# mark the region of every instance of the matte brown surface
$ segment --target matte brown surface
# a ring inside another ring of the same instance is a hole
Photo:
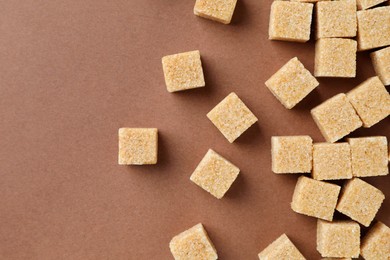
[[[263,83],[292,57],[297,56],[309,70],[313,72],[314,42],[305,44],[268,41],[267,36],[270,1],[239,0],[231,25],[224,25],[197,17],[192,12],[194,1],[168,0],[0,0],[0,259],[172,259],[168,245],[173,236],[200,222],[204,224],[222,259],[255,259],[260,251],[284,232],[308,259],[320,259],[315,247],[316,219],[294,213],[289,207],[297,175],[276,175],[271,172],[270,140],[272,135],[311,135],[316,142],[324,140],[309,113],[310,108],[338,93],[347,91],[374,74],[367,52],[358,54],[357,79],[319,79],[321,85],[292,110],[285,109],[272,95]],[[159,127],[159,161],[156,166],[117,166],[117,132],[120,127]],[[201,51],[206,83],[205,88],[170,94],[165,87],[161,63],[161,56],[196,49]],[[218,200],[191,182],[189,176],[210,147],[242,169],[239,177],[222,200]],[[260,120],[231,145],[206,117],[206,113],[233,90]],[[377,216],[379,220],[390,226],[390,176],[364,179],[383,191],[387,197]],[[390,135],[389,118],[369,129],[358,129],[351,136]]]

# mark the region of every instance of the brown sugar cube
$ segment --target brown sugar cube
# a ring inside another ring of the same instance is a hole
[[[386,136],[378,136],[376,137],[348,138],[348,141],[350,145],[351,149],[352,167],[352,172],[353,176],[358,177],[381,176],[389,174],[388,166],[388,144]]]
[[[232,92],[210,111],[207,116],[212,122],[220,131],[230,143],[231,143],[247,130],[250,126],[254,124],[258,120],[256,117],[249,109],[234,92]]]
[[[309,136],[274,136],[271,138],[272,152],[272,171],[275,173],[307,173],[311,171],[312,167],[312,138]]]
[[[386,2],[386,0],[357,0],[357,6],[359,10],[366,9],[370,8],[384,2]]]
[[[332,220],[338,197],[341,188],[337,185],[315,180],[304,176],[299,177],[295,188],[291,205],[292,209],[296,212],[302,214],[322,219],[331,221]]]
[[[350,78],[356,76],[356,59],[357,45],[356,41],[350,39],[332,38],[323,38],[318,40],[315,45],[315,60],[314,75],[317,77],[345,77]]]
[[[292,260],[290,259],[299,260],[305,260],[305,258],[290,240],[285,233],[277,239],[268,246],[261,252],[258,255],[259,259],[262,260],[270,260],[274,259],[283,260]]]
[[[390,47],[388,47],[371,53],[371,57],[374,68],[376,73],[379,77],[384,85],[390,85]]]
[[[274,1],[271,6],[270,20],[269,25],[269,39],[272,40],[293,41],[296,42],[307,42],[310,38],[310,29],[311,25],[313,8],[313,4],[309,3],[294,2],[284,1]]]
[[[264,83],[272,93],[286,108],[291,109],[297,104],[305,97],[314,89],[319,85],[319,83],[297,58],[296,56],[289,61],[280,69],[269,79]]]
[[[372,126],[387,117],[390,113],[390,95],[381,81],[377,76],[370,78],[365,81],[346,94],[349,101],[352,105],[356,111],[360,118],[363,123],[364,127],[368,128]]]
[[[359,50],[366,50],[380,47],[390,45],[390,5],[385,7],[379,7],[372,9],[359,11],[357,12],[358,30],[357,38]]]
[[[356,4],[356,0],[340,0],[338,1],[326,1],[318,2],[316,6],[316,26],[317,38],[344,37],[355,37],[357,32]]]
[[[158,130],[155,128],[120,128],[118,132],[119,140],[119,144],[118,163],[121,165],[133,165],[156,164],[157,162],[158,138]]]
[[[212,150],[210,148],[195,170],[191,176],[190,180],[220,200],[228,190],[237,177],[239,173],[239,168],[234,165],[226,159],[221,156]]]
[[[204,77],[201,63],[200,52],[198,50],[182,53],[166,56],[162,58],[162,62],[165,79],[166,87],[169,92],[173,92],[191,89],[195,88],[204,87],[205,85]]]
[[[340,139],[362,126],[362,123],[351,104],[348,101],[346,95],[341,93],[332,97],[316,107],[311,110],[311,114],[313,118],[327,142],[334,142]]]
[[[236,4],[237,0],[196,0],[194,10],[194,14],[198,16],[226,24],[230,24]]]
[[[351,156],[350,147],[348,143],[318,143],[313,145],[313,166],[312,177],[317,180],[326,180],[347,179],[352,179]]]
[[[374,218],[380,207],[382,203],[385,198],[384,194],[378,189],[371,185],[357,178],[348,181],[343,187],[339,201],[336,207],[337,210],[345,215],[367,227],[368,227]]]
[[[217,252],[201,222],[193,227],[181,233],[173,238],[170,242],[169,246],[172,254],[175,260],[186,260],[190,259],[197,260],[214,260],[218,259]]]
[[[377,222],[368,232],[362,240],[361,248],[360,253],[363,258],[367,260],[377,260],[382,259],[386,260],[390,259],[390,228],[381,222]]]
[[[338,221],[330,222],[321,220],[317,220],[317,249],[320,253],[322,257],[331,257],[340,258],[344,257],[357,258],[360,252],[360,227],[358,223],[351,221]]]

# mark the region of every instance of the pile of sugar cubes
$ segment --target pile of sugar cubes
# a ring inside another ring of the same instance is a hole
[[[372,52],[371,57],[377,76],[367,79],[349,92],[336,95],[311,110],[312,117],[327,142],[314,144],[311,136],[273,136],[271,140],[272,152],[272,171],[277,174],[311,173],[311,178],[303,175],[298,178],[291,204],[292,211],[317,218],[317,249],[324,259],[349,259],[361,256],[367,259],[390,260],[390,228],[380,221],[376,222],[361,241],[360,224],[366,227],[371,225],[385,197],[380,190],[360,178],[388,175],[389,152],[387,138],[383,136],[349,138],[344,142],[335,143],[360,127],[370,127],[387,117],[390,113],[390,96],[385,87],[390,84],[390,46]],[[351,78],[356,76],[356,52],[390,45],[390,6],[374,7],[386,0],[338,0],[332,1],[302,0],[280,1],[272,2],[269,26],[269,39],[300,42],[307,42],[310,38],[313,10],[315,4],[315,60],[314,77],[295,56],[264,83],[285,108],[292,109],[320,84],[315,77],[340,77]],[[190,177],[191,181],[220,200],[239,175],[240,169],[214,150],[209,149]],[[181,91],[205,86],[200,52],[196,50],[162,57],[162,63],[166,86],[169,92]],[[259,120],[234,92],[228,95],[208,113],[207,117],[230,143],[234,141]],[[157,164],[158,132],[157,128],[119,128],[119,165]],[[203,225],[200,223],[174,237],[168,245],[175,259],[218,259],[217,252]],[[227,24],[231,21],[237,0],[196,0],[194,11],[195,15]],[[284,233],[258,255],[259,259],[306,259]],[[335,210],[347,216],[350,220],[332,220]],[[334,180],[347,180],[343,187],[329,182]]]

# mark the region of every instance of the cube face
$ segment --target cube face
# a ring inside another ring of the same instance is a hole
[[[382,259],[390,259],[390,228],[381,222],[377,222],[368,232],[362,241],[361,250],[361,255],[365,259],[369,260]]]
[[[210,148],[193,173],[190,178],[190,180],[220,200],[228,190],[233,183],[237,177],[239,173],[239,168],[234,165],[230,162],[212,150]]]
[[[269,79],[264,83],[272,93],[286,108],[291,109],[297,104],[305,97],[314,89],[320,84],[312,75],[303,65],[296,56],[288,62],[278,71]]]
[[[305,258],[299,251],[295,246],[289,239],[286,234],[283,234],[266,248],[261,252],[258,255],[259,259],[262,260],[274,259],[285,260],[293,259],[296,260],[305,260]]]
[[[271,138],[272,152],[272,171],[279,174],[282,173],[307,173],[311,171],[312,167],[312,140],[310,136],[275,136]]]
[[[357,32],[356,4],[356,0],[340,0],[338,1],[326,1],[318,2],[316,8],[316,19],[317,38],[344,37],[355,37]]]
[[[351,148],[352,170],[353,176],[358,177],[383,176],[389,174],[388,165],[388,144],[386,136],[378,136],[376,137],[350,138],[348,140]]]
[[[317,225],[317,249],[320,253],[322,257],[334,257],[338,258],[345,257],[358,258],[360,251],[360,225],[352,221],[338,221],[330,222],[318,220]]]
[[[347,184],[343,187],[339,201],[336,208],[338,211],[348,216],[352,219],[358,222],[367,227],[368,227],[374,218],[380,207],[384,199],[384,194],[380,190],[369,184],[357,178],[348,181]]]
[[[371,53],[371,57],[376,74],[378,75],[384,85],[390,85],[390,47],[388,47]]]
[[[332,220],[338,197],[340,191],[340,187],[334,184],[327,183],[320,181],[314,180],[304,176],[299,177],[294,191],[293,198],[291,205],[292,209],[296,212],[302,214],[318,218],[331,221]]]
[[[348,143],[319,143],[313,145],[313,166],[312,177],[317,180],[327,180],[348,179],[352,179],[351,154],[350,147]]]
[[[119,140],[119,146],[118,163],[121,165],[133,165],[156,164],[157,162],[158,138],[158,130],[155,128],[120,128],[118,132]]]
[[[375,6],[381,3],[386,2],[386,0],[357,0],[357,6],[359,10],[366,9],[367,9],[371,7]]]
[[[190,259],[197,260],[214,260],[218,259],[217,252],[214,246],[210,240],[205,229],[202,224],[198,224],[193,227],[189,229],[174,237],[170,242],[169,246],[172,254],[175,260],[186,260]]]
[[[349,101],[355,109],[363,123],[363,126],[368,128],[372,126],[387,117],[390,113],[390,95],[381,81],[378,77],[372,77],[365,81],[346,94]]]
[[[250,126],[254,124],[258,120],[256,117],[249,109],[234,92],[230,94],[208,113],[207,116],[212,122],[220,131],[230,143],[231,143],[247,130]]]
[[[313,4],[309,3],[294,2],[282,1],[274,1],[271,6],[270,20],[269,29],[269,39],[274,40],[292,41],[301,42],[307,42],[310,38],[310,29],[312,18]]]
[[[162,62],[165,80],[166,85],[168,92],[173,92],[196,88],[205,86],[205,84],[201,61],[200,56],[200,52],[198,50],[182,53],[166,56],[162,58]]]
[[[233,15],[237,0],[196,0],[194,10],[194,14],[198,16],[219,22],[226,24],[230,23]]]
[[[311,113],[313,118],[327,142],[334,142],[340,139],[362,126],[362,123],[351,104],[348,101],[346,95],[341,93],[327,100],[321,104],[311,110]]]
[[[357,45],[356,41],[350,39],[332,38],[325,38],[317,40],[315,47],[315,60],[314,75],[317,77],[345,77],[350,78],[356,76],[356,59]]]

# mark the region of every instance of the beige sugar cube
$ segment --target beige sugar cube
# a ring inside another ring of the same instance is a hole
[[[349,138],[348,141],[350,145],[351,149],[352,169],[353,176],[358,177],[381,176],[389,174],[388,165],[388,144],[386,136],[377,136],[375,137]]]
[[[233,142],[241,135],[252,125],[258,120],[256,117],[242,101],[233,91],[226,97],[209,112],[207,116],[212,122],[220,131],[231,144]]]
[[[277,239],[268,246],[261,252],[258,255],[258,256],[260,260],[273,260],[271,259],[280,260],[305,260],[305,258],[290,240],[285,233]]]
[[[203,72],[200,55],[200,53],[197,49],[196,51],[192,51],[166,56],[162,58],[162,63],[166,86],[168,91],[171,92],[181,91],[195,88],[204,87],[205,85],[204,77]]]
[[[366,9],[370,8],[384,2],[386,2],[386,0],[357,0],[357,6],[359,10]]]
[[[198,16],[226,24],[230,23],[233,15],[237,0],[196,0],[194,8],[194,14]]]
[[[390,5],[385,7],[379,7],[372,9],[359,11],[357,12],[358,30],[357,36],[358,46],[358,50],[366,50],[380,47],[390,45]]]
[[[359,117],[350,103],[349,103],[345,94],[340,93],[340,94],[334,96],[311,110],[311,114],[313,118],[327,142],[334,142],[340,139],[362,126],[362,123]]]
[[[272,171],[279,174],[282,173],[307,173],[311,171],[312,167],[312,138],[309,136],[274,136],[271,138],[271,142],[272,150],[271,148],[272,160]]]
[[[334,38],[322,38],[318,39],[315,45],[315,58],[314,75],[317,77],[344,77],[351,78],[356,76],[356,59],[357,45],[356,41],[350,39]]]
[[[320,253],[322,257],[351,258],[358,258],[360,251],[360,227],[358,223],[351,221],[338,221],[330,222],[321,220],[317,220],[317,249]]]
[[[119,142],[118,164],[123,165],[134,165],[155,164],[157,163],[158,137],[158,130],[155,128],[120,128],[118,132]]]
[[[170,242],[169,246],[172,254],[175,260],[214,260],[218,259],[217,252],[201,222],[193,227],[181,233],[173,238]]]
[[[231,186],[237,177],[239,173],[239,168],[234,165],[226,159],[212,150],[210,148],[195,170],[191,176],[190,180],[217,198],[221,199]]]
[[[374,218],[380,207],[382,203],[385,198],[384,194],[378,189],[371,185],[357,178],[354,178],[346,183],[342,189],[339,201],[336,207],[337,210],[345,215],[367,227],[368,227]]]
[[[371,53],[371,57],[374,68],[376,73],[379,77],[384,85],[390,85],[390,47],[388,47]]]
[[[296,57],[295,57],[290,60],[269,79],[264,83],[272,93],[286,108],[291,109],[297,104],[305,97],[314,89],[320,84]]]
[[[312,177],[317,180],[325,180],[348,179],[352,179],[351,157],[351,153],[349,143],[317,143],[313,145],[313,166]]]
[[[282,1],[274,1],[271,6],[270,18],[269,25],[269,39],[272,40],[293,41],[298,42],[307,42],[310,38],[310,29],[311,25],[313,8],[313,4],[309,3],[296,2]]]
[[[355,37],[357,32],[357,22],[356,13],[357,9],[356,4],[356,0],[340,0],[336,1],[326,1],[318,2],[316,6],[316,26],[317,38],[344,37]]]
[[[360,253],[363,258],[367,260],[377,260],[382,259],[386,260],[390,259],[390,228],[381,222],[377,222],[368,232],[362,240],[361,249]]]
[[[341,188],[337,185],[324,182],[316,180],[303,176],[299,177],[295,188],[291,205],[292,209],[296,212],[302,214],[322,219],[331,221],[332,220],[338,197]]]

